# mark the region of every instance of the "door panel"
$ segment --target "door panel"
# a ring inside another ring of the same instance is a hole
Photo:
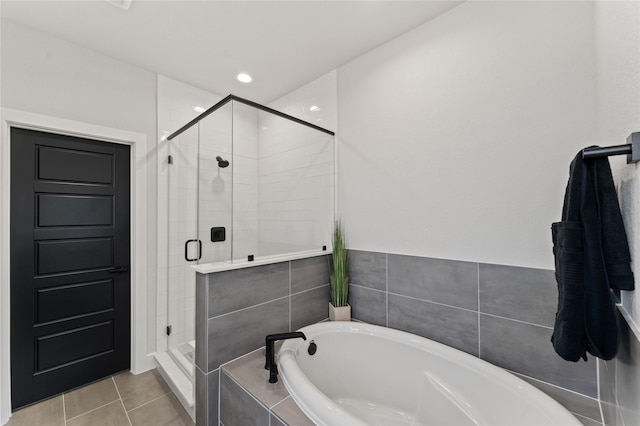
[[[113,182],[113,172],[112,155],[92,152],[87,152],[75,150],[46,147],[40,146],[36,151],[36,160],[38,172],[38,179],[45,180],[110,184]],[[75,164],[74,168],[59,167],[65,164]]]
[[[36,338],[36,372],[38,372],[79,360],[92,356],[114,350],[113,339],[113,320],[101,323]],[[61,352],[60,348],[69,348]]]
[[[36,199],[37,209],[37,227],[74,226],[108,226],[112,225],[113,213],[112,209],[113,201],[112,197],[104,196],[87,196],[56,194],[38,194]]]
[[[91,382],[129,368],[130,352],[130,175],[130,150],[128,146],[29,130],[11,128],[11,329],[12,405],[14,409]]]
[[[75,239],[52,241],[40,241],[36,243],[37,275],[41,275],[64,272],[73,272],[91,269],[112,267],[114,265],[113,258],[113,242],[112,238],[96,238],[94,239]]]
[[[68,319],[80,315],[106,310],[114,309],[114,287],[113,280],[105,280],[103,281],[82,283],[60,286],[52,288],[36,289],[35,294],[36,317],[35,324],[41,324],[57,320]]]

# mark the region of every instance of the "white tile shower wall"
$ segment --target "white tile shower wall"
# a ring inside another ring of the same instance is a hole
[[[259,256],[258,237],[258,147],[259,143],[258,136],[258,110],[250,106],[234,101],[233,106],[233,231],[233,259],[246,260],[249,255]]]
[[[259,181],[259,205],[260,213],[259,234],[260,254],[265,255],[319,249],[324,245],[329,246],[333,220],[333,185],[334,181],[333,168],[334,153],[332,136],[273,115],[260,112],[260,136],[258,169]]]
[[[330,237],[334,215],[334,149],[329,135],[301,128],[276,118],[261,114],[259,151],[260,213],[260,251],[262,255],[308,249],[331,244]],[[269,103],[270,107],[295,117],[333,131],[337,129],[337,71],[334,70],[282,97]],[[291,129],[291,133],[283,133],[282,127]]]
[[[228,103],[204,118],[200,123],[198,202],[198,237],[202,243],[202,256],[200,263],[227,261],[231,259],[232,197],[233,174],[237,165],[232,158],[233,146],[233,129],[232,104]],[[225,242],[211,242],[210,227],[225,227],[227,231]],[[219,156],[231,163],[227,168],[220,168],[215,157]]]
[[[258,217],[257,152],[257,111],[252,107],[236,102],[230,102],[208,116],[201,122],[199,202],[199,237],[203,244],[202,263],[225,261],[231,259],[246,259],[247,255],[257,254]],[[211,227],[225,227],[227,231],[225,242],[212,242],[210,236]],[[228,167],[220,168],[216,159],[217,155],[230,162]]]

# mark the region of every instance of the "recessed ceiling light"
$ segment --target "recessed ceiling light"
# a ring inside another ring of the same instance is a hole
[[[252,81],[252,77],[249,75],[245,73],[241,73],[236,76],[236,77],[239,81],[245,83],[249,83]]]
[[[313,105],[309,108],[309,111],[315,112],[313,111],[318,111],[321,109],[318,106],[314,105]]]
[[[201,113],[205,111],[205,108],[204,108],[200,106],[193,106],[194,111],[199,112],[197,113]]]

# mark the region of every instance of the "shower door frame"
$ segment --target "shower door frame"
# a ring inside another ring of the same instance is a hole
[[[230,94],[217,103],[183,126],[179,129],[168,136],[166,140],[170,140],[178,136],[226,104],[231,101],[236,101],[251,106],[255,108],[294,122],[330,135],[335,137],[335,132],[316,125],[271,108],[243,98]]]

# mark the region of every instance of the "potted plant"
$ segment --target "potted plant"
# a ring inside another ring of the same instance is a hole
[[[348,289],[349,284],[348,271],[349,264],[348,257],[348,251],[344,244],[343,232],[339,220],[335,225],[333,235],[332,273],[330,277],[331,297],[331,301],[329,304],[329,319],[333,321],[350,321],[351,317],[351,307],[348,303]]]

